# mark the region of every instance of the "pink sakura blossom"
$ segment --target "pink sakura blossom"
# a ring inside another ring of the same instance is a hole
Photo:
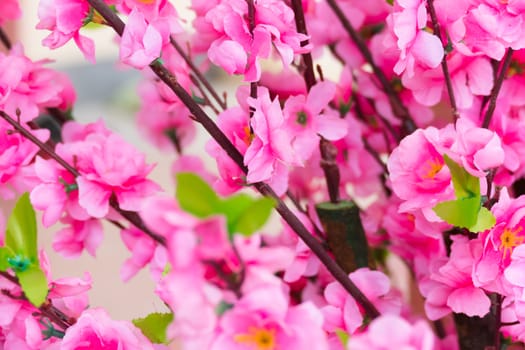
[[[133,227],[132,228],[121,230],[121,239],[132,254],[132,256],[125,261],[120,271],[120,277],[125,282],[129,280],[134,276],[145,266],[153,260],[157,245],[155,241],[143,232]],[[163,249],[160,246],[159,249]]]
[[[151,72],[144,70],[145,79],[139,84],[138,93],[141,100],[141,108],[137,115],[137,122],[140,126],[139,130],[156,146],[162,149],[173,151],[173,138],[174,136],[182,147],[186,146],[192,141],[195,134],[195,125],[190,117],[190,113],[187,108],[171,90]],[[189,69],[187,65],[171,46],[163,47],[162,58],[167,68],[176,75],[179,83],[188,91],[191,89],[192,84],[189,77]],[[155,118],[150,117],[155,114]]]
[[[475,55],[484,54],[495,60],[501,60],[507,48],[512,48],[516,50],[521,49],[525,47],[525,40],[523,36],[525,29],[525,18],[523,14],[524,7],[521,1],[517,0],[501,3],[497,1],[489,0],[485,0],[477,2],[471,3],[464,16],[451,23],[449,31],[452,40],[458,50],[468,55]]]
[[[143,69],[156,59],[160,57],[162,47],[168,40],[169,33],[160,33],[156,27],[152,24],[147,22],[143,14],[135,8],[130,14],[120,42],[120,61],[138,69]]]
[[[205,20],[211,25],[202,25],[197,28],[203,31],[203,35],[210,38],[214,38],[208,50],[208,56],[210,61],[220,66],[231,74],[245,74],[245,81],[256,81],[260,79],[261,70],[259,60],[261,58],[269,58],[272,51],[272,45],[276,49],[280,56],[284,66],[290,65],[295,54],[307,52],[310,47],[302,47],[300,43],[308,37],[298,33],[295,28],[293,11],[284,3],[273,0],[259,1],[255,3],[255,26],[251,30],[247,19],[248,13],[248,3],[237,0],[223,0],[215,6],[208,8],[198,6],[199,11],[205,12]]]
[[[198,220],[180,209],[172,198],[164,197],[152,197],[146,200],[140,213],[147,227],[155,228],[155,232],[167,238],[168,255],[173,268],[180,270],[184,270],[194,268],[198,259],[196,255],[195,249],[198,243],[198,239],[195,233],[195,228],[198,224]]]
[[[247,182],[252,183],[263,181],[268,182],[279,196],[286,191],[288,184],[288,166],[293,165],[299,165],[297,157],[291,150],[291,135],[284,127],[286,121],[277,99],[271,101],[268,92],[260,93],[257,99],[249,98],[248,101],[249,105],[255,109],[251,120],[251,124],[253,131],[253,139],[248,147],[244,156],[244,163],[248,167]]]
[[[103,231],[101,222],[96,219],[80,220],[76,220],[70,217],[66,217],[60,221],[67,226],[58,231],[55,235],[53,241],[53,249],[66,257],[78,257],[84,249],[92,256],[96,256],[96,251],[103,239]]]
[[[348,346],[348,350],[384,350],[393,349],[416,350],[436,350],[440,349],[437,338],[428,323],[422,320],[418,320],[413,325],[397,315],[390,314],[386,314],[372,321],[367,330],[363,333],[353,335],[349,340]]]
[[[85,148],[78,158],[79,171],[81,175],[77,179],[79,194],[79,203],[92,217],[101,218],[108,214],[110,197],[114,194],[121,209],[131,211],[139,210],[144,199],[158,190],[158,185],[145,178],[154,167],[145,163],[145,156],[116,134],[106,136],[90,134],[82,144]]]
[[[484,291],[474,285],[472,277],[472,269],[475,261],[470,248],[468,238],[460,235],[456,235],[451,237],[453,241],[449,258],[445,257],[435,260],[431,263],[430,272],[427,277],[423,278],[420,282],[420,290],[425,299],[425,312],[429,319],[434,320],[438,319],[452,312],[459,313],[463,313],[470,317],[475,316],[482,317],[488,313],[491,303],[489,298]]]
[[[89,3],[85,0],[40,0],[38,8],[38,16],[40,20],[36,27],[38,29],[45,29],[52,32],[43,40],[42,44],[47,47],[54,49],[62,46],[72,39],[73,39],[87,60],[94,63],[95,59],[94,52],[94,42],[90,38],[80,35],[79,31],[84,24],[86,20],[91,20],[93,15],[90,11]]]
[[[229,108],[219,114],[217,122],[218,126],[233,144],[241,154],[245,154],[254,137],[251,133],[249,121],[249,107],[246,103],[249,93],[247,87],[241,87],[237,90],[236,95],[239,106]],[[220,178],[214,184],[214,188],[219,194],[226,195],[230,194],[242,188],[245,183],[245,176],[243,172],[239,167],[215,141],[211,140],[206,145],[207,152],[216,160]],[[266,90],[260,88],[259,91],[264,94],[267,94]]]
[[[511,286],[512,293],[507,298],[512,300],[512,305],[517,319],[521,322],[525,321],[525,281],[523,277],[523,269],[525,261],[525,245],[521,244],[515,248],[512,254],[510,263],[504,271],[504,276]]]
[[[0,25],[2,25],[7,21],[11,21],[19,18],[22,14],[22,12],[19,4],[19,0],[5,0],[1,2],[0,7]]]
[[[444,50],[440,38],[424,30],[427,24],[427,20],[426,2],[419,0],[402,0],[400,1],[395,1],[394,13],[390,16],[390,22],[397,39],[397,45],[400,51],[400,56],[398,61],[394,68],[394,72],[401,75],[405,70],[409,77],[414,75],[414,69],[417,64],[427,68],[436,68],[440,63],[444,54]]]
[[[468,109],[473,107],[476,96],[489,96],[493,85],[493,74],[491,74],[491,65],[489,60],[485,57],[467,57],[455,51],[447,55],[447,62],[449,69],[454,95],[458,109]],[[416,67],[414,76],[410,76],[405,73],[402,77],[403,86],[411,90],[416,101],[426,106],[433,106],[442,101],[444,92],[446,91],[445,80],[441,67],[437,67],[432,69],[424,69],[420,67]]]
[[[503,164],[505,155],[501,145],[501,141],[498,135],[494,132],[485,128],[478,127],[470,120],[466,118],[459,118],[456,123],[456,140],[450,147],[450,152],[446,152],[450,157],[455,158],[459,157],[459,162],[462,167],[471,174],[478,177],[485,177],[487,170],[498,167]]]
[[[506,282],[503,278],[504,271],[509,266],[514,249],[522,244],[525,239],[525,232],[522,231],[525,226],[524,207],[525,209],[525,195],[514,199],[510,198],[506,189],[503,189],[500,194],[499,200],[492,208],[492,212],[496,218],[496,224],[489,230],[484,232],[480,235],[481,245],[479,256],[474,266],[473,275],[477,284],[491,290],[496,290],[500,293],[506,294],[505,289]]]
[[[327,81],[323,81],[313,86],[307,96],[301,95],[293,96],[288,98],[283,109],[283,113],[286,120],[286,125],[292,138],[292,148],[301,162],[306,161],[319,146],[315,141],[320,136],[328,140],[333,141],[343,138],[347,132],[347,123],[337,115],[322,111],[327,108],[329,103],[334,97],[336,90],[335,84]]]
[[[19,133],[11,133],[12,127],[3,120],[0,120],[0,196],[5,199],[10,199],[14,198],[15,192],[22,192],[26,191],[35,185],[39,181],[35,178],[33,166],[30,164],[39,149],[35,144],[28,140]],[[48,130],[35,130],[31,132],[41,141],[46,141],[49,136]]]
[[[176,321],[171,324],[168,329],[168,339],[173,339],[181,344],[184,349],[210,349],[210,343],[213,337],[218,321],[218,317],[216,311],[222,299],[222,294],[220,290],[203,279],[203,269],[199,266],[195,266],[195,268],[187,271],[178,271],[174,270],[167,275],[158,283],[156,292],[162,300],[168,304],[170,308],[176,315]]]
[[[87,309],[89,305],[89,301],[87,293],[92,288],[92,282],[91,275],[87,272],[85,272],[83,278],[62,278],[54,280],[50,283],[50,290],[48,298],[52,300],[54,306],[71,317],[79,318],[83,311]]]
[[[387,164],[392,188],[396,195],[403,200],[399,208],[402,213],[419,209],[423,209],[427,219],[434,217],[430,209],[436,204],[453,198],[453,189],[451,185],[451,177],[442,155],[442,147],[451,144],[455,137],[454,132],[450,126],[441,130],[431,127],[424,129],[419,129],[402,140],[397,148],[392,151]]]
[[[22,122],[30,121],[38,116],[40,109],[47,107],[58,107],[64,109],[70,108],[75,99],[75,94],[69,79],[63,74],[44,67],[45,61],[34,62],[24,55],[23,47],[19,44],[15,44],[7,55],[0,53],[0,64],[7,68],[0,73],[0,108],[14,118],[18,113]]]
[[[32,190],[30,196],[31,202],[34,208],[43,211],[42,222],[45,227],[49,227],[58,221],[66,210],[68,215],[77,220],[86,220],[90,217],[85,210],[78,204],[78,187],[74,176],[55,161],[51,159],[45,160],[38,156],[35,161],[35,173],[39,180],[39,184]],[[55,151],[67,161],[71,163],[72,159],[67,159],[69,158],[62,144],[58,144]]]
[[[364,318],[362,311],[359,305],[338,282],[332,282],[326,286],[324,293],[325,298],[328,305],[321,309],[325,319],[323,328],[327,331],[333,334],[338,328],[352,335],[363,324]],[[386,275],[379,271],[373,271],[367,268],[361,268],[349,274],[349,277],[356,285],[377,308],[382,314],[399,314],[401,311],[401,302],[400,295],[391,289],[390,280]]]
[[[141,332],[128,321],[113,321],[103,309],[96,308],[84,311],[75,324],[68,328],[61,344],[61,349],[66,350],[91,349],[95,350],[99,349],[116,350],[143,350],[153,349],[152,345],[146,337]]]
[[[322,324],[322,315],[314,305],[308,302],[290,307],[287,295],[279,288],[271,286],[258,288],[246,294],[229,310],[222,317],[217,331],[217,335],[209,349],[214,350],[287,349],[303,349],[310,348],[322,350],[328,349],[328,344],[324,332],[321,328]]]

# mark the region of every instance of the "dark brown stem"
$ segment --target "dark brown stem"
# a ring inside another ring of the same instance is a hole
[[[499,72],[499,74],[496,80],[489,99],[489,104],[485,115],[483,120],[482,127],[485,128],[489,128],[491,120],[495,110],[497,98],[501,89],[503,82],[505,78],[512,59],[512,55],[514,51],[512,48],[508,48]]]
[[[292,0],[291,3],[294,14],[296,26],[297,31],[302,34],[308,35],[305,19],[303,6],[302,5],[302,0]],[[308,92],[311,87],[316,84],[316,80],[314,72],[313,64],[313,60],[310,52],[302,54],[302,58],[305,66],[305,69],[303,74],[307,89]],[[306,46],[310,42],[307,40],[301,42],[302,47]]]
[[[354,28],[344,13],[338,5],[335,0],[327,0],[329,5],[336,15],[341,23],[364,58],[370,65],[372,69],[388,98],[394,114],[397,118],[401,120],[406,134],[410,134],[416,129],[416,125],[409,113],[408,109],[404,105],[398,95],[393,88],[384,73],[375,62],[371,53],[364,41]]]
[[[219,111],[211,102],[203,88],[202,89],[201,83],[198,79],[194,74],[190,74],[190,79],[201,94],[204,101],[204,105],[210,107],[217,116],[220,112]]]
[[[321,159],[320,164],[325,176],[330,200],[331,203],[338,203],[340,199],[339,187],[340,183],[340,174],[338,166],[336,162],[336,158],[338,150],[331,142],[323,138],[320,139],[319,146],[321,155]]]
[[[447,57],[447,53],[445,53],[442,60],[441,65],[444,76],[447,89],[449,96],[451,106],[454,119],[458,119],[459,115],[457,108],[454,92],[453,90],[451,78],[446,57]],[[440,26],[435,9],[434,4],[434,0],[428,0],[427,3],[432,23],[433,30],[435,35],[439,38],[443,46],[446,47],[443,43],[443,41],[440,30]]]
[[[195,75],[219,105],[224,111],[227,107],[226,100],[222,100],[216,91],[199,69],[172,36],[170,36],[170,43],[175,49],[178,53],[188,65]]]
[[[379,311],[348,277],[338,264],[333,260],[325,249],[310,233],[302,223],[275,193],[270,186],[264,183],[256,183],[252,185],[263,195],[273,198],[277,204],[276,210],[326,267],[335,278],[363,308],[368,317],[374,319],[380,315]],[[247,169],[243,162],[243,156],[235,147],[227,137],[198,105],[177,81],[177,80],[160,62],[156,61],[149,65],[153,71],[179,98],[186,106],[195,117],[195,120],[202,124],[215,141],[220,145],[241,170],[247,173]],[[115,30],[120,36],[123,32],[124,24],[111,10],[102,0],[87,0],[106,20]]]
[[[12,45],[10,40],[5,31],[0,26],[0,40],[6,49],[9,50],[12,48]]]
[[[6,113],[4,111],[0,111],[0,116],[10,124],[17,131],[40,148],[40,150],[56,161],[65,169],[70,172],[73,176],[77,177],[81,175],[77,170],[62,158],[48,145],[44,143],[37,138],[28,130],[23,127],[20,123],[13,119]],[[153,232],[147,228],[137,213],[123,210],[119,207],[116,200],[110,201],[111,206],[122,216],[153,239],[160,244],[166,246],[165,238]]]

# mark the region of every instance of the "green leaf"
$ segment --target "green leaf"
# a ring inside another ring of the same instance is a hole
[[[480,187],[479,178],[476,177],[468,173],[467,171],[445,154],[444,156],[444,160],[450,171],[451,175],[456,198],[460,199],[472,197],[480,197]]]
[[[260,228],[265,224],[269,217],[275,205],[275,201],[273,199],[266,197],[261,198],[257,199],[247,208],[243,211],[234,224],[232,233],[240,233],[244,235],[250,235]]]
[[[33,262],[38,262],[37,245],[37,227],[36,223],[35,212],[30,202],[28,193],[24,193],[17,202],[8,220],[6,235],[6,246],[10,248],[14,253],[19,254],[28,258]]]
[[[24,293],[27,298],[34,306],[39,307],[43,304],[46,299],[48,292],[48,283],[45,275],[43,271],[39,265],[31,265],[24,271],[17,272],[16,275],[18,279]]]
[[[477,221],[476,222],[473,226],[469,227],[470,232],[477,232],[475,233],[481,232],[487,230],[491,228],[495,225],[496,221],[496,219],[492,213],[486,208],[485,207],[481,207],[479,212],[478,213]]]
[[[227,221],[228,231],[230,234],[234,234],[235,224],[241,215],[252,205],[255,200],[254,198],[246,194],[241,193],[221,200],[220,204],[217,208],[219,212],[225,216]]]
[[[176,197],[182,209],[196,216],[201,218],[209,216],[217,212],[216,208],[218,207],[219,199],[215,192],[206,182],[196,175],[191,173],[179,173],[176,177],[177,184]]]
[[[442,219],[448,223],[458,227],[470,228],[476,224],[481,205],[480,197],[473,197],[471,198],[466,198],[442,202],[433,207],[434,212]]]
[[[0,250],[0,271],[5,271],[9,268],[11,267],[11,266],[8,260],[14,256],[13,252],[7,247],[1,247]]]
[[[136,319],[132,321],[135,326],[140,329],[145,336],[153,343],[158,344],[165,344],[168,342],[166,332],[167,328],[173,319],[173,313],[153,313],[143,318]]]

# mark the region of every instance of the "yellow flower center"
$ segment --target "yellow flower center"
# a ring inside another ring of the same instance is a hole
[[[424,173],[422,176],[423,179],[433,179],[436,175],[442,168],[444,164],[441,160],[436,157],[435,156],[434,158],[427,160],[423,166]]]
[[[503,232],[500,237],[500,244],[499,249],[503,251],[503,258],[505,259],[507,256],[507,254],[511,254],[514,248],[524,242],[524,237],[516,235],[522,231],[522,227],[521,226],[514,229],[505,228]]]
[[[253,350],[275,350],[276,348],[275,330],[270,330],[262,328],[252,327],[248,327],[248,333],[234,335],[234,340],[239,343],[253,346]]]
[[[147,5],[153,4],[155,1],[156,0],[137,0],[140,2]]]
[[[246,145],[250,145],[254,137],[254,136],[249,126],[248,125],[243,128],[244,133],[244,137],[242,138]]]

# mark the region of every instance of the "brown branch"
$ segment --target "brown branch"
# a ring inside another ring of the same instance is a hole
[[[20,123],[13,119],[6,113],[4,111],[0,111],[0,116],[25,137],[39,147],[41,151],[45,153],[57,162],[74,176],[78,178],[81,174],[72,166],[61,157],[48,145],[44,143],[34,136],[30,131],[23,127]],[[145,233],[158,243],[165,246],[166,245],[165,238],[153,232],[148,228],[145,225],[140,217],[137,213],[123,210],[119,207],[117,202],[113,197],[110,201],[110,205],[122,216],[139,229]]]
[[[444,76],[447,89],[449,96],[450,101],[453,115],[456,120],[459,116],[458,112],[450,74],[446,57],[447,57],[447,53],[445,53],[442,60],[441,65]],[[433,30],[435,35],[439,38],[445,48],[447,46],[443,44],[441,33],[440,30],[440,26],[435,9],[434,4],[434,0],[428,0],[427,3],[432,23]]]
[[[58,309],[52,304],[51,300],[46,300],[38,309],[41,315],[47,318],[65,330],[76,322],[76,319],[68,316]],[[17,277],[10,275],[8,272],[0,271],[0,275],[14,284],[21,286],[20,285]],[[28,300],[24,293],[20,296],[13,296],[10,292],[6,290],[2,290],[2,294],[3,294],[13,299],[17,299]]]
[[[224,111],[227,107],[226,100],[221,100],[221,99],[216,91],[210,83],[195,64],[171,35],[170,38],[170,43],[175,49],[178,53],[188,65],[195,75],[200,81]]]
[[[7,50],[9,50],[12,48],[12,44],[9,38],[4,30],[0,26],[0,41]]]
[[[410,134],[416,129],[416,125],[409,113],[408,109],[406,108],[386,77],[384,73],[375,62],[369,49],[364,41],[354,28],[342,10],[338,5],[335,0],[327,0],[327,2],[332,9],[358,49],[364,58],[369,64],[382,87],[388,98],[394,114],[397,118],[401,120],[406,134]]]
[[[310,233],[302,223],[266,183],[256,183],[253,185],[261,194],[275,199],[277,205],[276,209],[283,218],[327,268],[334,277],[364,309],[369,318],[375,318],[380,315],[379,311],[370,301],[348,277],[348,276],[341,268],[331,257],[325,249]],[[177,81],[177,80],[160,62],[156,61],[149,65],[160,79],[166,83],[170,88],[188,108],[198,122],[202,124],[215,141],[219,144],[238,166],[246,173],[247,169],[243,162],[243,156],[217,126],[184,89]],[[122,34],[124,27],[124,23],[111,10],[102,0],[87,0],[105,19],[109,25],[113,27],[118,34]]]
[[[496,80],[489,99],[489,105],[483,120],[482,127],[485,128],[489,128],[491,120],[495,110],[497,98],[501,89],[503,82],[505,78],[512,59],[512,55],[514,51],[512,48],[508,48],[507,52],[505,56],[499,72],[499,75]]]
[[[303,6],[301,0],[292,0],[291,3],[294,14],[296,26],[297,31],[302,34],[308,35],[306,25]],[[313,65],[313,60],[310,52],[302,54],[302,58],[305,65],[304,78],[308,92],[316,83]],[[302,47],[306,46],[310,42],[307,40],[305,40],[300,43]]]

